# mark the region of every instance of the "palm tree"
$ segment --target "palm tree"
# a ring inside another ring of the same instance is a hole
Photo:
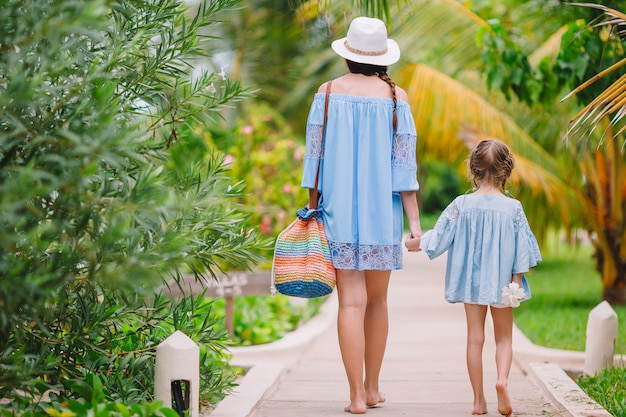
[[[473,13],[470,9],[453,0],[431,0],[412,7],[397,1],[403,12],[391,18],[392,37],[400,43],[404,58],[393,75],[394,79],[408,91],[418,130],[419,141],[418,156],[420,160],[435,159],[443,160],[464,172],[463,160],[467,154],[466,147],[485,137],[496,137],[509,144],[516,155],[517,167],[514,181],[515,193],[528,209],[532,227],[542,238],[548,230],[562,228],[571,235],[581,228],[587,231],[596,251],[597,267],[603,279],[603,298],[614,304],[626,304],[626,266],[620,259],[626,259],[626,248],[619,243],[626,235],[623,218],[623,194],[626,190],[623,167],[624,159],[621,147],[614,141],[608,146],[596,149],[588,146],[569,146],[563,139],[568,129],[567,123],[576,104],[571,101],[560,102],[566,91],[557,89],[539,102],[523,102],[513,97],[506,97],[498,91],[486,89],[482,74],[486,68],[480,54],[484,52],[475,42],[481,31],[493,36],[494,26]],[[556,22],[550,22],[554,31],[533,31],[545,35],[544,44],[537,43],[527,62],[531,70],[542,65],[542,58],[555,58],[564,49],[560,46],[564,30]],[[334,16],[342,16],[344,25],[338,32],[345,33],[345,22],[351,20],[343,2],[335,1],[328,4],[324,14],[330,22]],[[328,69],[322,76],[326,78],[338,70],[338,65],[322,63],[326,56],[318,56],[316,68]],[[320,78],[306,77],[312,83],[318,84]],[[508,1],[509,5],[513,3],[532,3]],[[336,59],[330,54],[328,59]]]
[[[529,73],[542,68],[541,76],[552,76],[546,70],[567,48],[560,47],[568,28],[563,25],[580,15],[575,7],[556,6],[548,9],[544,0],[506,0],[482,3],[481,15],[505,14],[503,19],[520,23],[519,39],[524,39],[527,56],[514,50],[517,67],[502,74],[500,56],[486,56],[490,48],[475,41],[480,38],[495,43],[502,41],[503,26],[486,20],[455,0],[389,1],[349,0],[301,1],[284,0],[273,5],[263,0],[247,0],[249,9],[232,12],[221,25],[231,43],[221,49],[231,51],[230,76],[259,87],[258,98],[278,109],[297,131],[302,131],[311,97],[323,81],[345,72],[345,65],[328,47],[331,40],[343,35],[353,17],[362,14],[377,15],[386,20],[392,37],[398,41],[403,52],[401,62],[392,67],[392,78],[408,91],[418,130],[418,157],[421,162],[444,161],[464,176],[467,147],[484,137],[496,137],[509,144],[516,154],[517,166],[512,192],[525,204],[532,227],[540,239],[550,230],[564,230],[571,236],[581,229],[586,230],[596,246],[598,269],[602,274],[605,298],[614,304],[624,302],[620,294],[624,274],[619,266],[621,229],[610,229],[620,217],[616,181],[606,179],[621,176],[621,159],[606,147],[593,152],[585,147],[568,146],[563,140],[576,105],[572,100],[560,101],[566,95],[565,84],[546,79],[528,85],[544,88],[542,94],[534,96],[530,88],[515,86],[510,77],[521,68]],[[540,7],[545,18],[537,28],[536,14]],[[615,161],[611,170],[605,170],[604,161]],[[602,210],[606,207],[612,208],[608,218]],[[275,15],[276,7],[282,8],[283,14]]]

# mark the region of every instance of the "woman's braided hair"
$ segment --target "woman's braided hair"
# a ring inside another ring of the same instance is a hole
[[[394,105],[392,122],[394,131],[397,130],[397,101],[395,84],[387,73],[388,67],[354,62],[355,61],[346,60],[349,71],[352,73],[367,75],[375,75],[385,82],[390,86]]]
[[[506,183],[511,174],[514,167],[514,157],[507,146],[498,140],[492,139],[489,139],[480,141],[472,151],[468,160],[468,168],[472,178],[472,182],[475,187],[479,187],[481,181],[487,180],[500,187],[504,191],[506,191]]]

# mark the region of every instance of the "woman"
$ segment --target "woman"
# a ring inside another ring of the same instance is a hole
[[[332,49],[346,60],[349,72],[331,82],[325,138],[322,139],[326,82],[320,87],[312,103],[307,124],[307,147],[304,161],[302,187],[314,188],[317,165],[322,161],[319,185],[324,224],[337,274],[337,287],[339,303],[338,322],[338,337],[343,361],[350,387],[350,403],[344,410],[354,414],[364,414],[367,408],[385,401],[385,396],[379,389],[379,376],[385,351],[388,332],[387,294],[391,271],[402,268],[403,209],[407,217],[411,237],[422,235],[416,193],[419,187],[416,177],[416,131],[405,92],[394,84],[387,73],[387,66],[399,61],[400,53],[398,45],[387,37],[386,27],[380,19],[357,17],[351,23],[346,37],[332,42]]]

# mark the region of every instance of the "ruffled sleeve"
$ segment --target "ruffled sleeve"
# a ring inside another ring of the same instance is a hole
[[[513,273],[523,273],[528,272],[531,268],[535,266],[542,260],[537,240],[530,228],[525,213],[520,203],[517,209],[517,211],[515,222],[516,238],[516,250],[512,274]]]
[[[392,192],[411,191],[419,190],[419,184],[417,180],[416,147],[416,133],[414,120],[407,102],[399,102],[397,107],[398,127],[393,137],[392,150]]]
[[[438,257],[450,248],[454,240],[456,228],[456,223],[459,217],[459,209],[456,198],[443,212],[437,221],[433,230],[431,230],[422,235],[420,242],[420,247],[427,255],[431,259]]]
[[[309,112],[306,129],[306,150],[303,162],[303,169],[301,186],[304,188],[313,188],[315,184],[315,180],[318,166],[320,163],[322,155],[322,151],[323,135],[322,137],[325,94],[318,93],[315,96]]]

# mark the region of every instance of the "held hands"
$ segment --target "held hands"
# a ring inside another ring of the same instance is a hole
[[[414,234],[412,233],[405,241],[405,245],[409,252],[417,252],[421,251],[420,244],[422,232],[421,233],[421,229],[419,232]]]

